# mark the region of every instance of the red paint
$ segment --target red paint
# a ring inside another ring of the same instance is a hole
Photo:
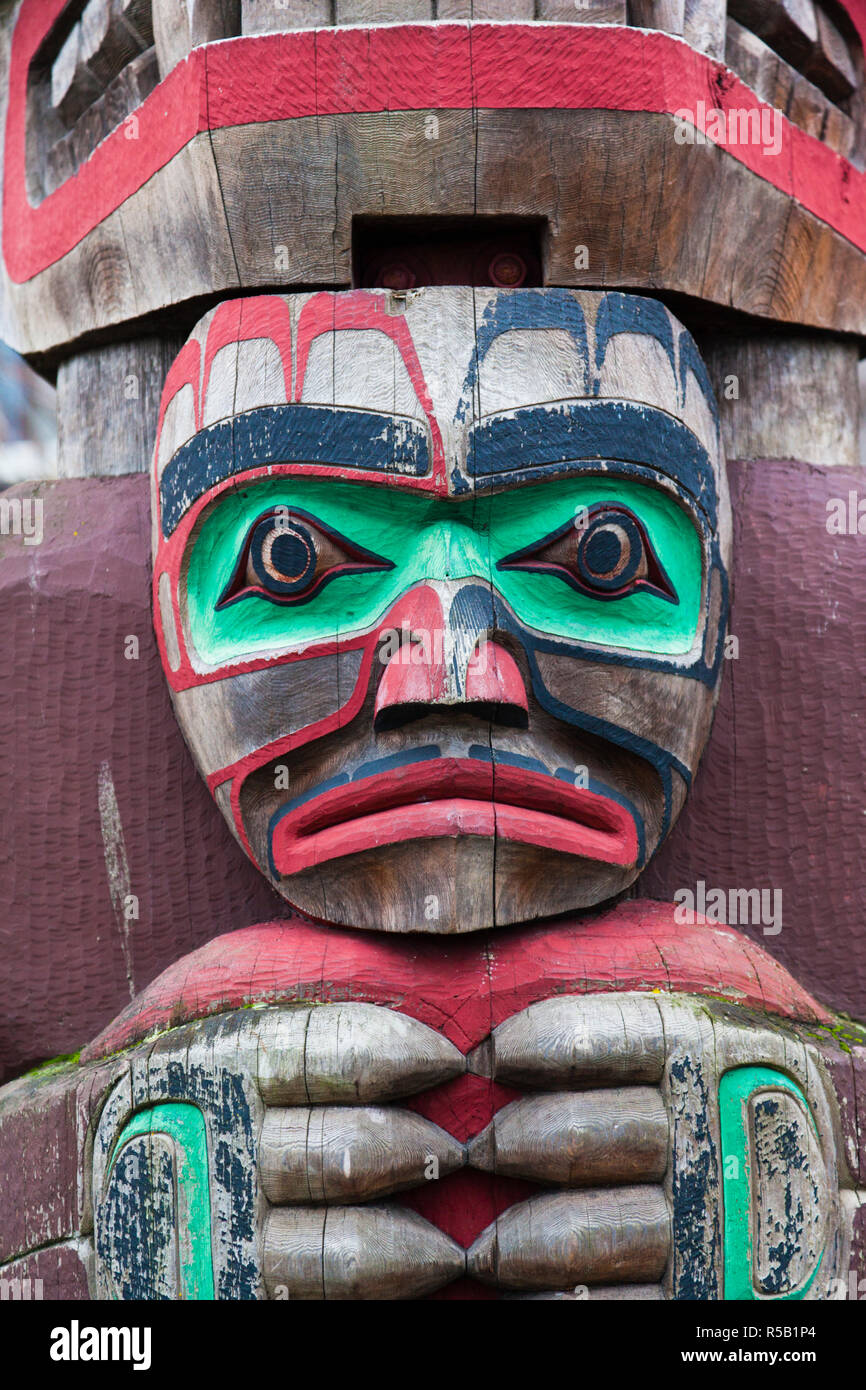
[[[624,807],[597,792],[574,786],[544,774],[467,759],[444,757],[407,764],[327,790],[283,816],[273,829],[272,856],[278,874],[293,875],[323,862],[393,843],[442,837],[477,836],[529,844],[601,862],[631,867],[637,860],[638,844],[634,819]]]
[[[413,643],[411,647],[404,647],[388,662],[378,688],[375,704],[375,716],[381,714],[384,710],[409,705],[425,705],[439,701],[443,694],[443,664],[434,665],[432,661],[423,659],[415,660],[415,654],[421,652],[421,644]]]
[[[452,1135],[462,1144],[482,1131],[500,1109],[522,1096],[523,1092],[497,1083],[483,1076],[467,1073],[402,1102],[402,1106],[425,1117]]]
[[[286,403],[292,400],[292,339],[289,306],[282,297],[275,295],[228,301],[218,306],[209,326],[206,341],[200,397],[201,405],[196,427],[201,429],[201,421],[207,401],[207,394],[214,358],[221,348],[233,344],[260,338],[267,338],[277,346],[283,368]]]
[[[408,601],[414,600],[415,611],[401,635],[401,645],[388,661],[378,687],[375,705],[375,714],[402,706],[446,702],[449,693],[467,701],[509,706],[528,712],[528,700],[522,676],[515,660],[503,647],[492,641],[482,641],[472,653],[462,681],[449,681],[444,648],[445,623],[439,598],[433,589],[426,585],[411,590],[406,597]]]
[[[385,709],[407,704],[425,704],[440,700],[445,692],[445,670],[443,652],[445,622],[439,595],[431,586],[424,584],[415,587],[406,594],[399,629],[401,644],[386,665],[378,686],[374,711],[377,716]]]
[[[238,38],[195,49],[138,108],[139,139],[127,140],[122,125],[102,141],[78,172],[34,208],[27,199],[25,177],[26,87],[30,61],[63,6],[64,0],[24,0],[13,35],[5,150],[3,241],[7,272],[16,284],[32,278],[65,255],[199,134],[245,124],[331,114],[438,109],[601,109],[670,113],[687,108],[762,110],[766,106],[726,67],[665,34],[615,26],[494,24],[340,28]],[[782,152],[773,158],[751,144],[728,144],[727,154],[802,205],[862,250],[866,249],[866,174],[782,117]],[[863,33],[862,5],[851,5],[852,18]]]
[[[524,682],[518,666],[511,654],[494,641],[484,641],[473,653],[467,667],[465,690],[466,700],[516,707],[528,713],[528,701]]]
[[[519,1179],[496,1177],[467,1168],[451,1174],[439,1180],[400,1194],[395,1201],[416,1212],[466,1248],[501,1214],[514,1205],[538,1193],[540,1189],[538,1185]]]
[[[775,959],[734,929],[707,924],[677,925],[672,904],[637,901],[623,903],[601,915],[451,938],[370,934],[334,927],[321,927],[303,919],[253,926],[219,937],[172,965],[137,997],[81,1054],[85,1062],[125,1048],[148,1035],[185,1022],[261,1002],[338,1001],[353,999],[398,1009],[441,1032],[465,1052],[474,1047],[503,1019],[537,1001],[557,994],[654,990],[720,996],[788,1018],[824,1022],[833,1019]]]
[[[432,471],[434,482],[442,486],[446,484],[444,451],[441,433],[408,323],[403,315],[388,314],[386,297],[363,290],[345,292],[322,292],[311,299],[302,309],[298,325],[297,362],[294,400],[301,401],[310,348],[314,339],[324,333],[348,330],[372,330],[384,333],[396,345],[426,417],[431,433],[433,460]]]

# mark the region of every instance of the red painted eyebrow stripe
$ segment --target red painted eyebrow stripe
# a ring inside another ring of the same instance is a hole
[[[139,140],[129,142],[121,125],[102,142],[78,172],[34,208],[27,199],[25,133],[27,73],[33,56],[63,6],[64,0],[24,0],[13,36],[5,149],[3,244],[7,272],[17,284],[32,278],[65,255],[201,132],[251,123],[331,114],[432,109],[600,109],[671,113],[687,108],[769,110],[725,65],[696,52],[679,39],[658,32],[585,25],[453,24],[305,31],[233,39],[195,49],[138,108]],[[781,116],[782,152],[773,158],[751,144],[727,144],[727,152],[755,174],[787,194],[861,250],[866,250],[866,174]],[[848,8],[861,37],[866,29],[862,0]]]
[[[280,355],[287,403],[292,400],[292,339],[289,309],[284,299],[276,294],[230,300],[219,305],[208,328],[202,374],[200,411],[196,424],[200,429],[207,401],[207,393],[214,360],[221,348],[261,338],[269,339],[276,347]]]
[[[324,333],[367,329],[382,332],[395,344],[408,373],[419,403],[423,409],[431,432],[432,446],[433,480],[439,484],[445,481],[445,458],[441,432],[408,323],[404,317],[387,314],[384,296],[367,290],[344,292],[324,291],[314,296],[302,309],[298,325],[294,401],[301,402],[310,349],[316,338]]]

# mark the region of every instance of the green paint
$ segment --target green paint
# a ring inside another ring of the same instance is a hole
[[[720,1080],[719,1096],[723,1168],[724,1222],[724,1300],[767,1301],[767,1296],[757,1293],[752,1282],[752,1265],[751,1178],[748,1121],[748,1100],[755,1091],[766,1088],[785,1090],[803,1102],[815,1128],[810,1108],[800,1087],[781,1072],[768,1067],[746,1066],[726,1072]],[[821,1259],[802,1288],[789,1294],[774,1296],[771,1301],[796,1301],[804,1298],[820,1267]],[[730,1177],[727,1170],[730,1158],[735,1158],[736,1175]]]
[[[274,479],[224,493],[203,522],[190,554],[186,590],[187,619],[195,648],[204,662],[217,665],[301,644],[334,640],[338,635],[371,628],[401,593],[425,580],[490,578],[523,623],[546,634],[615,648],[665,655],[688,653],[694,642],[700,616],[703,562],[700,535],[686,511],[661,490],[635,480],[597,476],[557,480],[484,496],[442,500],[389,488],[316,478]],[[584,508],[603,501],[623,502],[639,517],[680,601],[677,606],[646,592],[607,602],[578,592],[556,576],[494,569],[499,560],[549,535]],[[394,570],[336,578],[307,604],[283,607],[255,594],[216,611],[218,600],[235,567],[251,524],[270,506],[300,507],[346,537],[394,563]]]
[[[197,1107],[187,1103],[160,1104],[135,1114],[121,1133],[112,1154],[110,1169],[114,1166],[123,1147],[134,1138],[149,1134],[165,1135],[174,1141],[178,1206],[178,1241],[182,1297],[187,1300],[214,1300],[214,1284],[211,1247],[211,1228],[207,1139],[204,1117]]]

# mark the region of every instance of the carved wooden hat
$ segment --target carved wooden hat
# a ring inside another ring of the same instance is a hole
[[[866,18],[859,0],[701,0],[683,6],[682,0],[473,0],[197,0],[22,0],[12,35],[4,165],[3,256],[7,285],[7,337],[24,353],[61,355],[89,335],[125,324],[162,322],[185,305],[190,327],[202,298],[258,288],[348,287],[365,267],[394,285],[406,256],[358,258],[365,218],[434,218],[441,234],[449,219],[527,218],[536,227],[540,283],[675,292],[751,315],[845,332],[863,332],[866,301],[863,46]],[[516,284],[513,259],[501,276],[475,270],[488,283]]]

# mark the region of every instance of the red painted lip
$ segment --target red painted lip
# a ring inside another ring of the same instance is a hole
[[[272,828],[271,853],[274,868],[279,875],[292,875],[326,861],[406,840],[461,836],[499,837],[623,867],[635,866],[638,854],[637,827],[628,809],[598,792],[569,785],[551,776],[506,766],[493,766],[474,759],[447,758],[412,763],[331,789],[282,816]]]

